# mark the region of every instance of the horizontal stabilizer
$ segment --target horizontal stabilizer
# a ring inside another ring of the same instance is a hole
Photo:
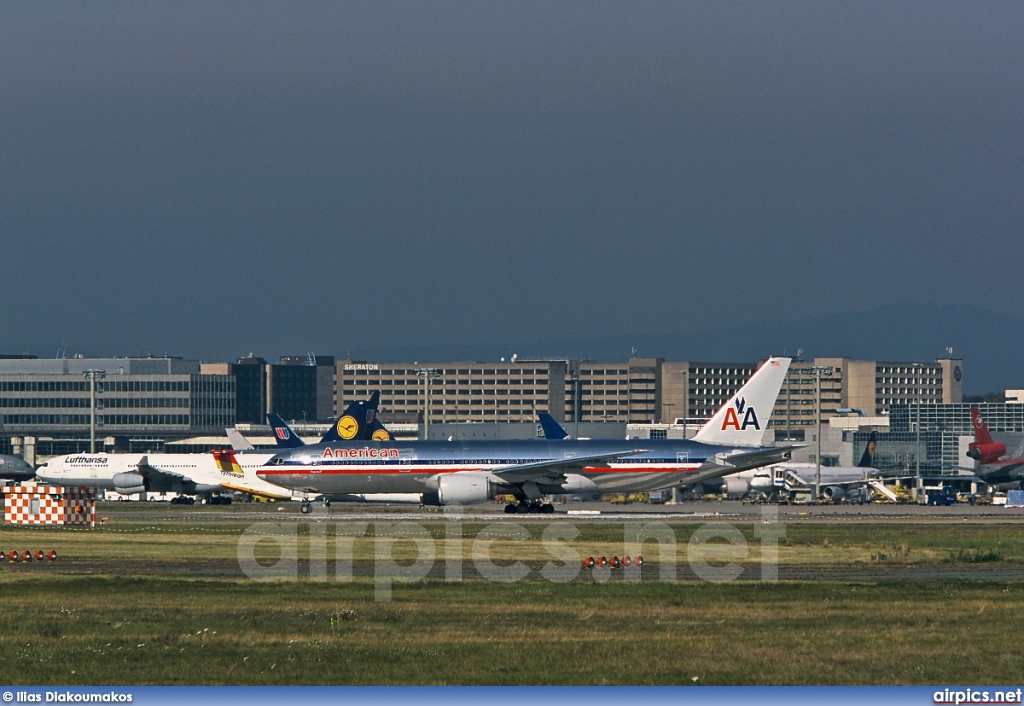
[[[747,470],[790,460],[792,456],[792,450],[800,446],[787,446],[765,448],[750,452],[728,453],[717,454],[701,465],[695,473],[685,479],[681,485],[691,486],[702,482]]]

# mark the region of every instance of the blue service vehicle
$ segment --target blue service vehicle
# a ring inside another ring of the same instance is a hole
[[[945,486],[937,488],[925,488],[926,505],[943,506],[953,505],[958,502],[956,489],[950,487]]]

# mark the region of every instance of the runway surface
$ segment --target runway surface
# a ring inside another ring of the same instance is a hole
[[[267,520],[288,517],[290,521],[344,521],[348,520],[427,521],[490,521],[540,522],[563,521],[585,522],[654,520],[666,522],[700,522],[717,519],[744,522],[760,521],[766,512],[776,512],[780,522],[929,522],[940,523],[963,522],[995,522],[1024,523],[1024,509],[989,505],[924,506],[908,504],[771,505],[749,504],[738,501],[696,501],[669,505],[629,504],[625,505],[602,502],[556,504],[554,515],[522,514],[505,514],[501,505],[491,503],[458,508],[421,507],[416,505],[388,504],[336,503],[328,509],[315,502],[311,514],[301,515],[298,502],[274,503],[239,503],[228,506],[183,506],[160,502],[109,502],[100,504],[97,515],[133,519],[165,520],[178,518],[198,520]]]

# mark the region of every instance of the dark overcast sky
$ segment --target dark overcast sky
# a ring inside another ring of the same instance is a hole
[[[488,344],[689,330],[866,309],[895,301],[965,304],[1019,316],[1024,292],[1024,2],[405,2],[401,3],[203,2],[7,3],[0,10],[0,232],[2,246],[2,352],[125,354],[168,352],[211,359],[300,352],[343,354],[347,348],[446,343]]]

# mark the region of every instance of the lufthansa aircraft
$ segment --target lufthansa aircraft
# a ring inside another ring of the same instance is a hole
[[[112,490],[125,495],[146,492],[176,492],[180,494],[200,496],[208,501],[217,502],[214,498],[223,491],[236,491],[276,499],[292,499],[292,493],[256,477],[255,470],[274,455],[272,449],[235,455],[235,451],[217,451],[210,453],[172,454],[134,454],[78,453],[52,459],[37,469],[37,477],[45,482],[72,487],[83,486]]]
[[[512,494],[519,502],[506,505],[505,512],[554,512],[553,505],[541,503],[545,495],[587,492],[643,492],[713,478],[789,459],[792,447],[765,447],[760,444],[791,359],[771,357],[691,440],[580,440],[568,444],[564,441],[428,441],[367,443],[363,442],[328,442],[281,451],[256,473],[259,477],[290,489],[310,493],[421,493],[424,504],[445,505],[485,502],[498,494]]]

